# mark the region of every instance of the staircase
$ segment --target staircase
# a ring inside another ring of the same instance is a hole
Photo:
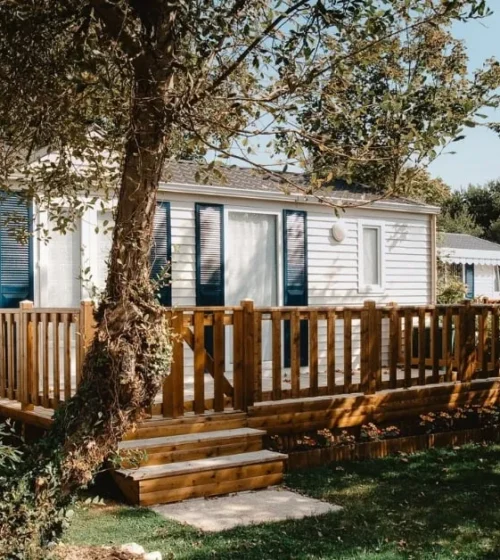
[[[144,422],[120,444],[119,451],[124,458],[123,467],[113,473],[115,480],[122,492],[130,503],[143,506],[180,501],[191,498],[214,496],[240,491],[257,489],[281,483],[287,456],[262,449],[262,438],[266,432],[247,427],[246,415],[242,413],[222,413],[202,416],[193,416],[175,420],[156,419]],[[145,451],[146,457],[137,468],[127,468],[127,454],[132,450]]]

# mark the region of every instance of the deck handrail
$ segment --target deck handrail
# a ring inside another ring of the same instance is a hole
[[[215,307],[173,307],[164,309],[173,331],[173,364],[165,379],[160,401],[152,409],[168,417],[179,417],[190,411],[201,414],[208,410],[219,412],[229,409],[246,411],[258,402],[342,394],[375,394],[379,391],[447,383],[468,383],[477,379],[500,376],[500,305],[496,303],[473,303],[469,301],[451,305],[420,305],[377,304],[372,300],[353,306],[256,306],[252,300],[243,300],[239,306]],[[54,408],[74,394],[81,377],[83,360],[94,334],[93,303],[87,299],[77,308],[35,308],[30,301],[22,302],[18,309],[0,309],[0,397],[21,401],[24,410],[39,406]]]

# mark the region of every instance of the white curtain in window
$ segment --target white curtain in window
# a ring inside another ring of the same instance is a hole
[[[236,212],[230,212],[228,231],[226,237],[227,243],[226,294],[226,305],[239,305],[240,301],[247,298],[253,299],[256,306],[269,306],[277,304],[277,289],[276,282],[277,276],[276,253],[276,217],[271,215]]]
[[[379,229],[372,227],[363,227],[363,275],[365,285],[380,285],[380,266],[379,243]]]

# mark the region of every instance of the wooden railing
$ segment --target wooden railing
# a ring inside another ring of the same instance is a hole
[[[500,341],[499,336],[499,306],[465,304],[446,306],[399,306],[395,304],[379,307],[368,301],[361,307],[289,307],[255,308],[252,301],[243,301],[240,306],[228,308],[180,308],[169,310],[175,335],[173,368],[165,383],[162,411],[165,416],[173,417],[182,416],[188,409],[200,414],[207,410],[221,411],[227,408],[246,410],[256,402],[342,394],[372,394],[378,391],[458,381],[467,382],[482,378],[499,376]],[[290,340],[289,344],[284,343],[285,331]]]
[[[26,301],[21,303],[19,309],[0,309],[0,397],[20,401],[23,409],[31,409],[37,405],[47,408],[57,408],[60,402],[68,398],[74,394],[81,377],[81,368],[86,349],[92,337],[92,302],[84,301],[79,308],[34,308],[32,302]]]
[[[455,382],[465,383],[478,379],[500,376],[500,342],[499,323],[500,305],[463,303],[449,306],[377,306],[372,301],[358,307],[255,307],[252,301],[244,299],[238,307],[174,308],[165,310],[173,331],[173,363],[152,413],[177,418],[190,411],[200,415],[207,411],[246,410],[258,402],[342,394],[374,394],[378,391]],[[77,390],[86,349],[93,336],[92,304],[88,301],[73,309],[37,309],[29,302],[23,302],[18,309],[0,310],[0,397],[20,401],[26,410],[36,405],[54,409]]]

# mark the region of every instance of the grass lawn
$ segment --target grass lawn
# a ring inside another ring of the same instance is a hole
[[[65,539],[72,544],[109,544],[136,541],[149,550],[161,550],[164,558],[199,560],[212,558],[253,560],[310,559],[464,559],[473,560],[500,559],[500,444],[486,447],[467,446],[457,450],[435,450],[407,457],[396,457],[366,462],[352,463],[288,474],[285,485],[302,493],[341,505],[345,508],[343,512],[320,517],[235,529],[217,534],[207,534],[174,522],[168,522],[146,509],[121,507],[79,507]]]

